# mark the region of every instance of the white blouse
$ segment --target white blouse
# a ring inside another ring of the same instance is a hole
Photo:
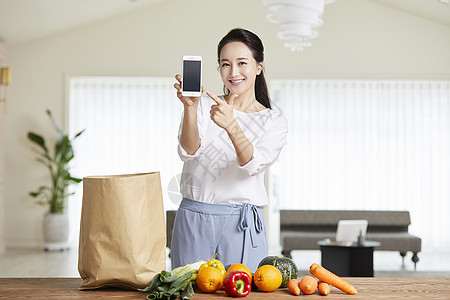
[[[247,138],[254,147],[253,157],[246,165],[240,166],[235,149],[226,131],[214,123],[210,117],[210,108],[216,102],[204,95],[199,102],[197,113],[197,120],[201,145],[193,155],[188,155],[179,142],[178,147],[178,153],[184,163],[180,186],[180,191],[184,198],[209,203],[238,204],[250,204],[258,206],[265,206],[269,203],[264,183],[264,172],[277,158],[286,142],[287,132],[287,120],[281,113],[270,109],[252,113],[244,113],[234,109],[234,116]],[[180,142],[183,119],[182,115],[178,138]]]

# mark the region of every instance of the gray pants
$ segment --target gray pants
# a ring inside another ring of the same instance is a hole
[[[260,261],[267,256],[267,238],[260,207],[247,204],[240,205],[236,204],[209,204],[184,198],[176,214],[171,243],[171,251],[172,269],[201,260],[219,259],[224,265],[239,263],[245,264],[254,273]]]

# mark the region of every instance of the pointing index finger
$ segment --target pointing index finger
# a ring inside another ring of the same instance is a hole
[[[206,94],[219,105],[223,104],[224,102],[219,98],[215,95],[212,93],[208,91],[206,91]]]

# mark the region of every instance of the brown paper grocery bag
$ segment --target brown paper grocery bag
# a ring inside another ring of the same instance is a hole
[[[79,289],[92,289],[111,286],[130,289],[143,288],[149,284],[155,275],[165,269],[166,247],[166,237],[161,185],[159,172],[150,173],[108,176],[92,176],[83,178],[83,197],[79,246],[78,269],[83,282]]]

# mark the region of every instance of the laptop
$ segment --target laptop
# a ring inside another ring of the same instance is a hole
[[[336,238],[336,242],[351,243],[357,243],[359,235],[365,236],[367,231],[368,221],[366,220],[339,220],[337,227]]]

